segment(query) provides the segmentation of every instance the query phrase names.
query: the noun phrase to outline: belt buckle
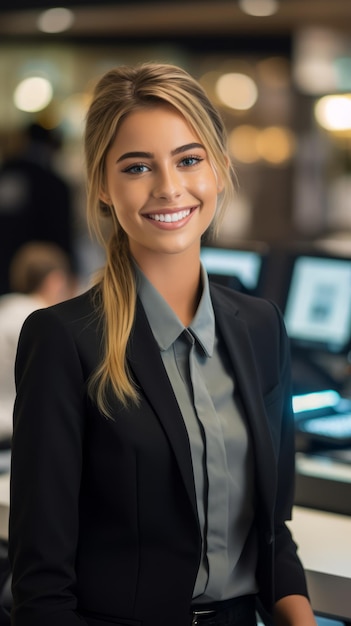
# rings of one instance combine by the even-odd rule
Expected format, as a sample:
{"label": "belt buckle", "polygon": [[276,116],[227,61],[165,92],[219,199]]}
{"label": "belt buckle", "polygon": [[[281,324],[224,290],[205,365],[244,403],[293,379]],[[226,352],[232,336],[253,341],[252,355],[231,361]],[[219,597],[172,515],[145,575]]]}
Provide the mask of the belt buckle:
{"label": "belt buckle", "polygon": [[201,616],[207,616],[215,614],[215,610],[194,610],[192,613],[192,619],[191,626],[196,626],[200,623],[198,620],[199,617],[201,620]]}

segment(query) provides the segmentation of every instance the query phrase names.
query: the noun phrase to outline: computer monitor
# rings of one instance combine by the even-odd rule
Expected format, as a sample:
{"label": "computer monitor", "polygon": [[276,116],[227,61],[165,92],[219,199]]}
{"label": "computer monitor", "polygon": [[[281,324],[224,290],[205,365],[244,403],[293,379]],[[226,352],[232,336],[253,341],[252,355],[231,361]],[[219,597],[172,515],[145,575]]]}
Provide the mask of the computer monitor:
{"label": "computer monitor", "polygon": [[351,342],[351,258],[312,254],[296,256],[293,260],[284,310],[284,317],[287,330],[293,346],[313,350],[320,350],[339,354],[346,353],[350,350]]}
{"label": "computer monitor", "polygon": [[238,288],[242,285],[242,290],[250,293],[259,294],[262,278],[262,274],[265,256],[263,249],[235,249],[211,247],[204,246],[201,250],[201,260],[210,277],[215,281],[219,282],[229,287]]}

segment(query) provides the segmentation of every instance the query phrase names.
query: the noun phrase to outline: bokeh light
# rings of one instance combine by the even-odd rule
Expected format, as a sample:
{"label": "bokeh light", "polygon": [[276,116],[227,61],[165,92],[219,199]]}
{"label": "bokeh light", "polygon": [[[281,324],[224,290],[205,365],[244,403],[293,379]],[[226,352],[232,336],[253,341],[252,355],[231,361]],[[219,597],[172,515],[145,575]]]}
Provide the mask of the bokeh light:
{"label": "bokeh light", "polygon": [[42,12],[39,17],[37,23],[38,27],[42,32],[51,33],[57,33],[62,32],[69,29],[72,25],[74,21],[74,15],[72,11],[66,8],[56,7],[58,8],[52,8]]}
{"label": "bokeh light", "polygon": [[220,76],[216,83],[215,91],[218,97],[221,102],[232,109],[243,110],[248,110],[255,104],[258,94],[257,86],[252,78],[244,74],[238,73],[227,73]]}
{"label": "bokeh light", "polygon": [[324,96],[316,102],[314,109],[316,119],[321,126],[328,130],[333,131],[351,130],[351,94],[345,94],[343,95],[332,95]]}
{"label": "bokeh light", "polygon": [[51,83],[45,78],[37,76],[33,76],[25,79],[19,83],[15,90],[13,98],[15,105],[19,110],[27,112],[35,112],[40,111],[46,107],[51,102],[53,95],[53,89]]}

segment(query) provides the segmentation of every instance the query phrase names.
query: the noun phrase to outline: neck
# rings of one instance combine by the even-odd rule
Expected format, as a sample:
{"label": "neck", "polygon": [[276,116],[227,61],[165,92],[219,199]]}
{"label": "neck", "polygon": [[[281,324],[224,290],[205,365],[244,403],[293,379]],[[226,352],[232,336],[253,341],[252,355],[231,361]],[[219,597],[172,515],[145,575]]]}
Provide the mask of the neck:
{"label": "neck", "polygon": [[165,255],[165,258],[160,259],[159,256],[155,260],[149,259],[145,262],[139,264],[143,272],[165,300],[185,326],[189,325],[195,315],[201,295],[200,255],[192,258],[186,255]]}

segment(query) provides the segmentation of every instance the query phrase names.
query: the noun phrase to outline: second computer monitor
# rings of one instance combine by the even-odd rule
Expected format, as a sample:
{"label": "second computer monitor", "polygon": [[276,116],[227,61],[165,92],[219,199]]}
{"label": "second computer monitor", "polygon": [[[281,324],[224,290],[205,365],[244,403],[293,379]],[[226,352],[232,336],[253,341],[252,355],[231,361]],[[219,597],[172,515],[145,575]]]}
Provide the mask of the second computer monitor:
{"label": "second computer monitor", "polygon": [[288,334],[294,346],[314,350],[320,350],[335,353],[345,353],[350,349],[351,341],[351,258],[320,255],[301,255],[295,257],[292,265],[284,309],[284,318]]}

